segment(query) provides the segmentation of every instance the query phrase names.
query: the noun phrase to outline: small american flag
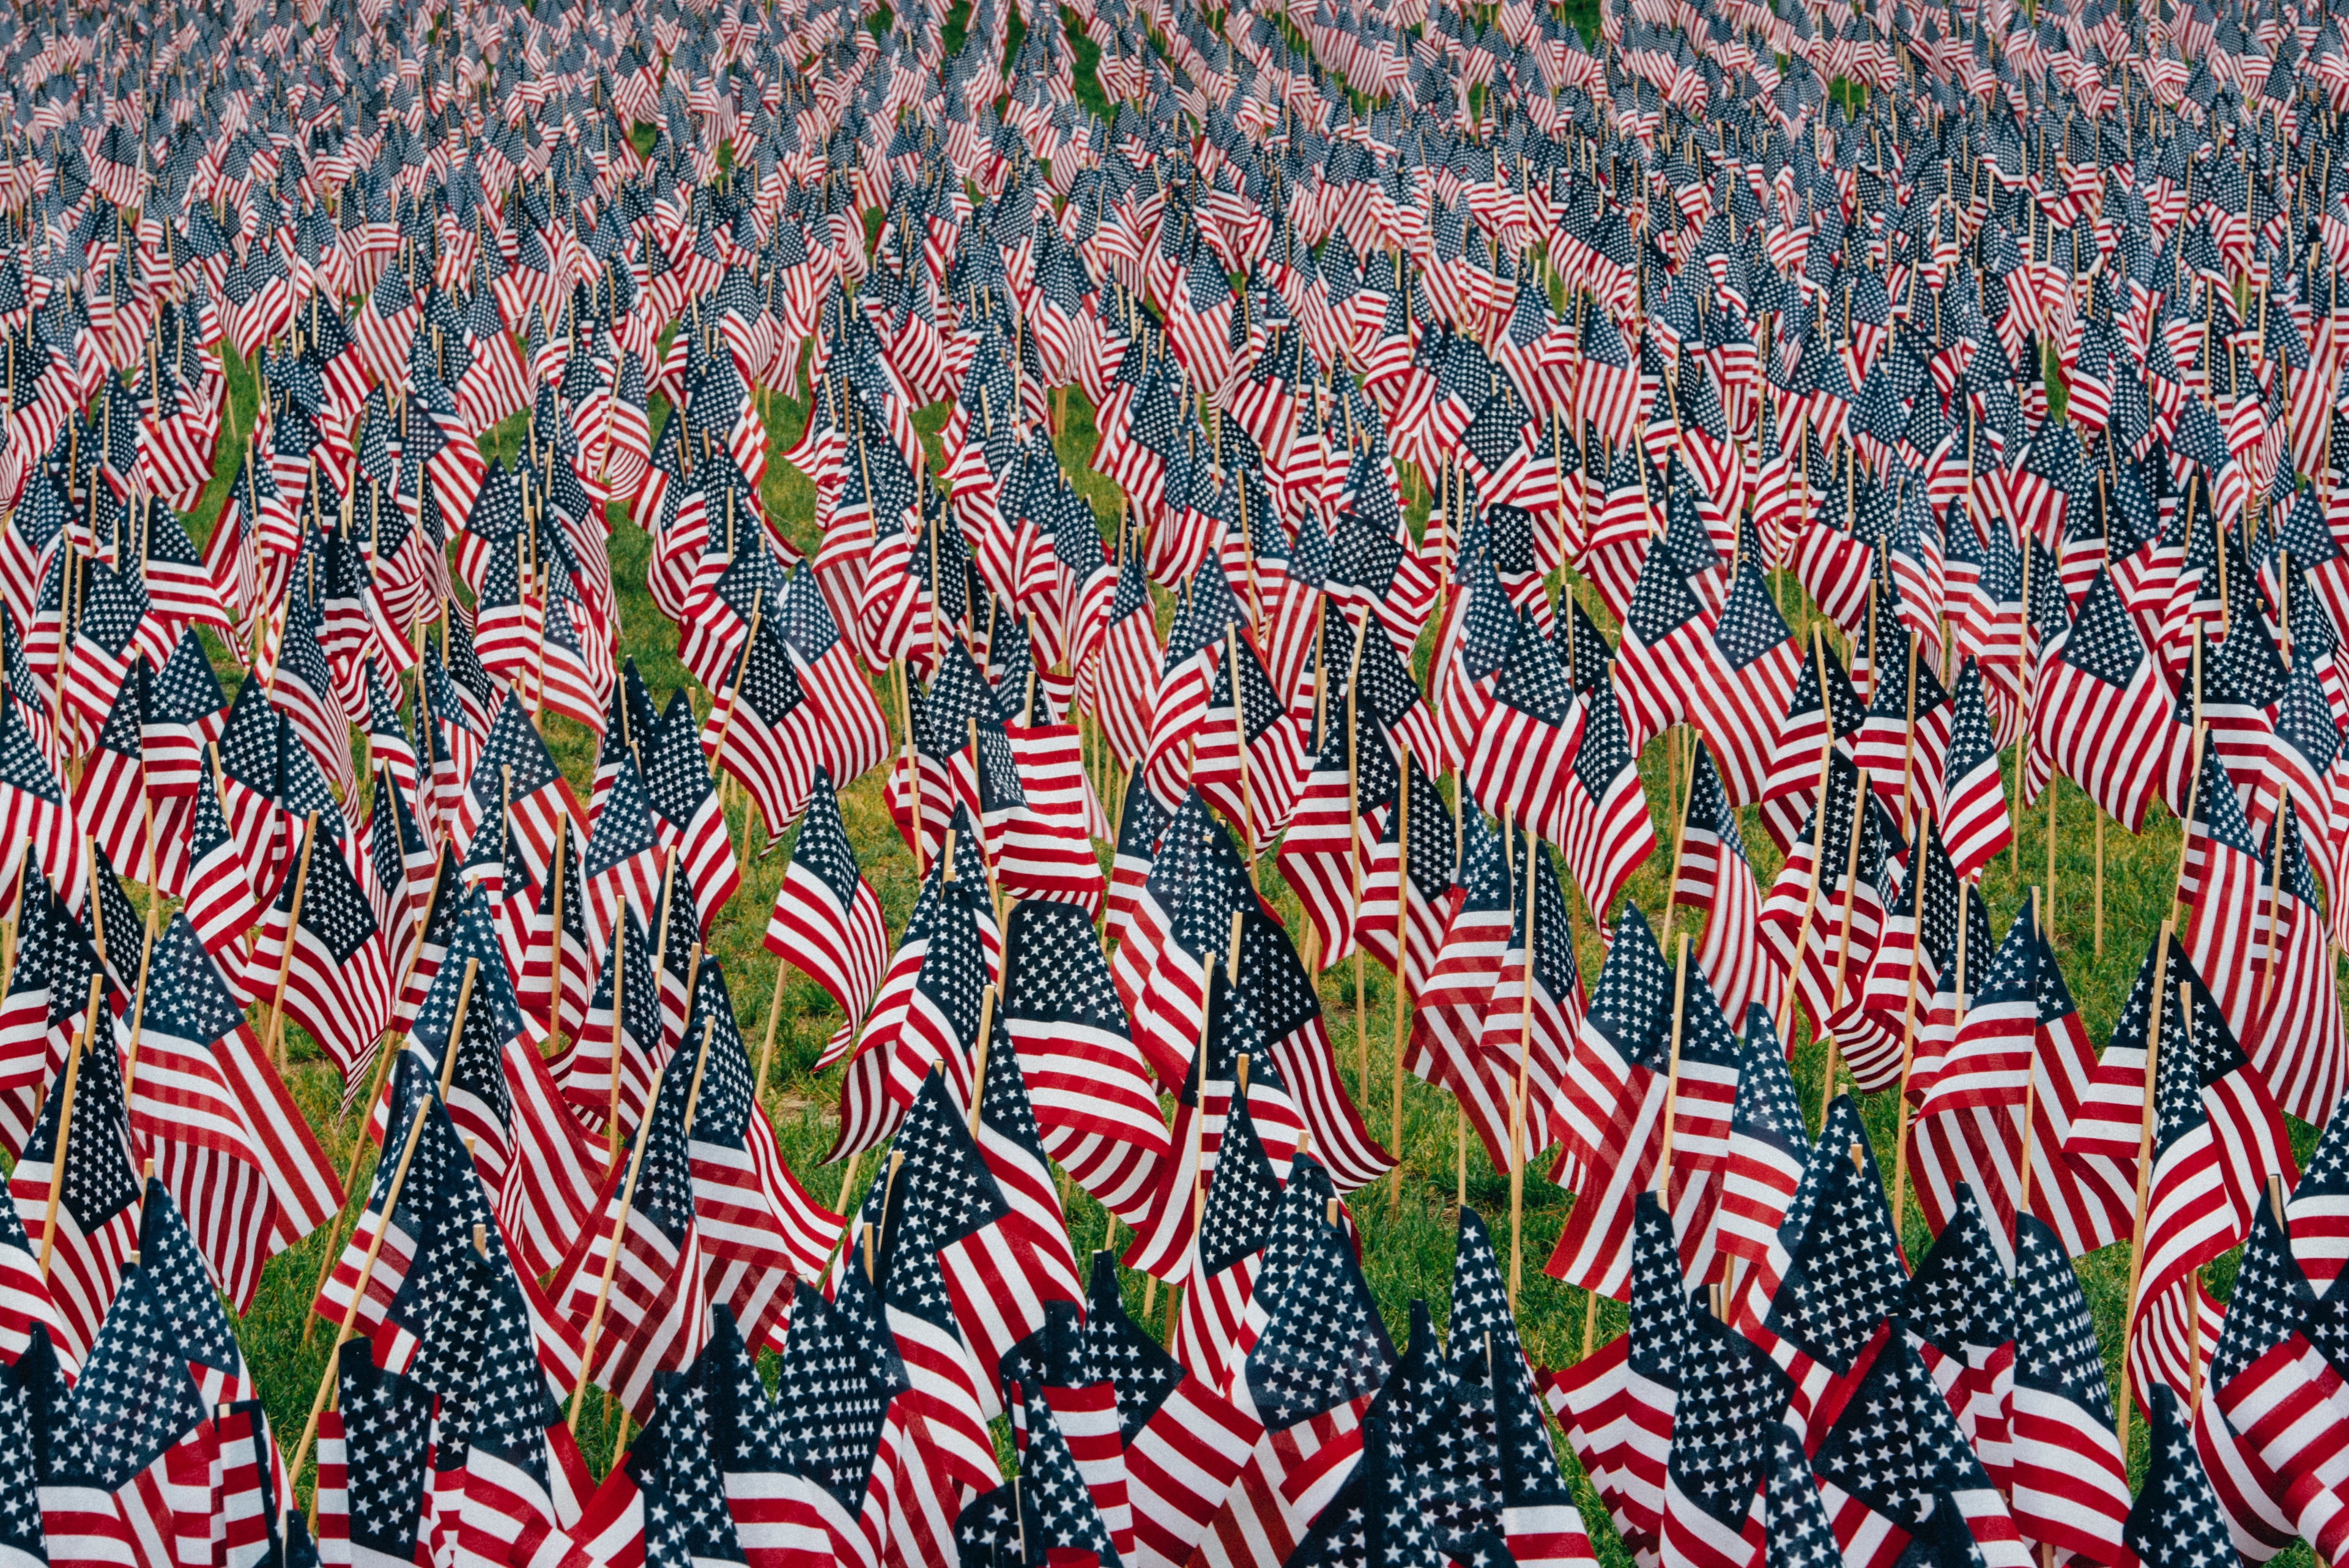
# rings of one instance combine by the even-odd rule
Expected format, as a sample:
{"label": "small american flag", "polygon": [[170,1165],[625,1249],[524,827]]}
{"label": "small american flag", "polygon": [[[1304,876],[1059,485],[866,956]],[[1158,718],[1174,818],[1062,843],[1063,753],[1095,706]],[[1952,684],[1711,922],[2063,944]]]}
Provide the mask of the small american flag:
{"label": "small american flag", "polygon": [[842,1048],[864,1014],[888,958],[888,940],[877,898],[864,879],[848,839],[829,775],[819,768],[794,842],[792,859],[771,913],[764,940],[768,950],[812,977],[843,1011],[843,1023],[826,1049],[827,1055]]}
{"label": "small american flag", "polygon": [[1764,1535],[1756,1510],[1763,1484],[1766,1431],[1778,1421],[1791,1394],[1786,1375],[1757,1346],[1710,1314],[1695,1314],[1674,1417],[1665,1478],[1661,1550],[1676,1561],[1721,1568],[1745,1568]]}
{"label": "small american flag", "polygon": [[972,1487],[990,1487],[1000,1478],[985,1424],[998,1408],[995,1380],[981,1370],[979,1359],[990,1325],[1025,1324],[1019,1332],[995,1338],[988,1364],[1041,1321],[1017,1261],[998,1248],[1009,1244],[1009,1209],[943,1085],[933,1075],[898,1133],[896,1147],[907,1155],[907,1164],[889,1191],[880,1283],[888,1325],[909,1377],[908,1407],[926,1426],[932,1445],[927,1467]]}
{"label": "small american flag", "polygon": [[[118,1054],[110,1046],[110,1036],[83,1051],[61,1175],[57,1171],[59,1113],[64,1093],[61,1075],[48,1094],[10,1179],[10,1195],[37,1252],[50,1257],[47,1283],[62,1324],[60,1351],[86,1366],[137,1243],[139,1181],[131,1161],[131,1137]],[[47,1224],[53,1179],[59,1196],[53,1239]],[[62,1003],[68,1012],[78,1011],[78,996]]]}
{"label": "small american flag", "polygon": [[607,951],[615,940],[623,911],[645,927],[657,919],[664,859],[657,838],[654,815],[634,758],[624,756],[618,762],[613,784],[595,819],[584,866],[585,890],[591,915],[589,935],[595,950]]}
{"label": "small american flag", "polygon": [[1528,612],[1520,612],[1513,642],[1494,688],[1494,705],[1462,776],[1475,797],[1543,838],[1557,841],[1562,837],[1564,793],[1579,742],[1582,711],[1555,651]]}
{"label": "small american flag", "polygon": [[74,1417],[86,1440],[85,1471],[70,1480],[112,1500],[116,1519],[113,1533],[135,1561],[158,1563],[174,1560],[181,1520],[206,1516],[212,1462],[210,1414],[162,1297],[143,1269],[133,1263],[123,1270],[121,1283],[76,1384]]}
{"label": "small american flag", "polygon": [[[332,1166],[182,911],[159,930],[148,959],[137,1075],[129,1106],[131,1126],[156,1161],[157,1175],[188,1220],[200,1250],[230,1302],[249,1307],[267,1261],[336,1215],[344,1197]],[[155,1251],[142,1243],[142,1257],[156,1266]]]}
{"label": "small american flag", "polygon": [[1955,1415],[1961,1429],[1995,1486],[2011,1491],[2013,1457],[2011,1429],[2014,1303],[2011,1249],[2004,1237],[1992,1231],[1970,1186],[1961,1185],[1952,1217],[1911,1278],[1900,1317],[1911,1348]]}
{"label": "small american flag", "polygon": [[[2108,572],[2100,572],[2087,591],[2076,620],[2049,642],[2037,688],[2033,723],[2034,743],[2130,832],[2138,830],[2147,801],[2165,784],[2165,769],[2177,767],[2181,737],[2163,699],[2162,678],[2125,611]],[[2164,789],[2170,799],[2181,792]]]}
{"label": "small american flag", "polygon": [[2112,1408],[2093,1319],[2064,1247],[2053,1230],[2031,1215],[2016,1220],[2016,1340],[2013,1403],[2013,1513],[2025,1537],[2065,1549],[2116,1552],[2130,1503],[2126,1459],[2114,1435]]}
{"label": "small american flag", "polygon": [[2161,1387],[2153,1393],[2146,1472],[2137,1499],[2123,1526],[2122,1543],[2147,1568],[2223,1568],[2238,1553],[2221,1497],[2196,1449],[2199,1428],[2213,1417],[2209,1414],[2187,1414],[2174,1393]]}
{"label": "small american flag", "polygon": [[[349,1082],[371,1054],[390,1020],[393,1001],[387,944],[371,906],[336,845],[326,842],[314,846],[304,877],[288,877],[262,918],[251,971],[261,975],[285,974],[285,1016],[309,1032]],[[297,881],[300,885],[299,916],[293,907]]]}
{"label": "small american flag", "polygon": [[[698,908],[715,915],[740,885],[740,868],[688,702],[681,691],[673,693],[657,726],[637,733],[643,763],[643,786],[652,810],[654,830],[662,846],[678,853],[679,874],[688,880]],[[770,828],[779,827],[781,819],[770,819]]]}
{"label": "small american flag", "polygon": [[861,1265],[845,1268],[833,1301],[802,1280],[788,1314],[791,1329],[781,1356],[774,1413],[792,1435],[803,1473],[813,1485],[810,1499],[838,1561],[867,1566],[876,1562],[876,1548],[864,1523],[869,1507],[876,1536],[889,1459],[908,1419],[897,1397],[908,1389],[905,1368],[879,1320],[882,1309]]}
{"label": "small american flag", "polygon": [[2031,1560],[2012,1514],[1976,1458],[1949,1406],[1897,1326],[1884,1340],[1813,1457],[1813,1467],[1824,1483],[1820,1497],[1847,1562],[1885,1568],[1900,1558],[1909,1541],[1948,1561],[1951,1552],[2010,1568],[2023,1568]]}

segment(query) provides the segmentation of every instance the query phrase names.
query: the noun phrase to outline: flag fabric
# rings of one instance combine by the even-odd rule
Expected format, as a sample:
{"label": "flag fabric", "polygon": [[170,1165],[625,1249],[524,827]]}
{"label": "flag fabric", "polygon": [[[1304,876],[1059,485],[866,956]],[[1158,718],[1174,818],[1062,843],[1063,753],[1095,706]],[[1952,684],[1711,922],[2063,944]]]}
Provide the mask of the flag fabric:
{"label": "flag fabric", "polygon": [[1970,1188],[1960,1188],[1956,1213],[1913,1273],[1899,1319],[1911,1351],[1954,1415],[1961,1434],[1995,1487],[2011,1494],[2013,1455],[2012,1433],[2014,1325],[2012,1247],[2005,1238],[1993,1232]]}
{"label": "flag fabric", "polygon": [[1025,901],[1012,912],[1005,938],[1004,981],[999,1013],[1019,1060],[1044,1151],[1081,1186],[1129,1225],[1138,1225],[1148,1212],[1161,1165],[1173,1149],[1145,1061],[1133,1042],[1130,1027],[1091,923],[1074,905]]}
{"label": "flag fabric", "polygon": [[139,1263],[124,1267],[120,1283],[75,1385],[74,1419],[80,1431],[82,1469],[65,1483],[110,1500],[115,1517],[110,1533],[132,1563],[159,1568],[178,1561],[183,1534],[209,1532],[207,1502],[215,1438],[206,1405],[161,1295]]}
{"label": "flag fabric", "polygon": [[358,1075],[361,1062],[371,1062],[376,1044],[391,1020],[392,983],[386,941],[371,904],[334,843],[313,843],[305,867],[287,877],[262,917],[247,972],[274,979],[283,974],[285,1016],[309,1032],[348,1081]]}
{"label": "flag fabric", "polygon": [[1263,1433],[1263,1426],[1172,1356],[1126,1314],[1119,1290],[1113,1260],[1096,1254],[1086,1302],[1084,1345],[1089,1363],[1103,1369],[1114,1397],[1137,1562],[1159,1568],[1179,1568],[1201,1541]]}
{"label": "flag fabric", "polygon": [[2101,1558],[2117,1555],[2130,1505],[2127,1460],[2118,1446],[2094,1323],[2063,1241],[2049,1226],[2028,1213],[2016,1219],[2013,1506],[2015,1523],[2027,1540]]}
{"label": "flag fabric", "polygon": [[842,1010],[843,1022],[824,1052],[829,1056],[843,1047],[869,1002],[889,956],[880,902],[864,878],[847,837],[829,777],[819,769],[795,838],[792,859],[777,895],[764,939],[768,950],[812,978]]}
{"label": "flag fabric", "polygon": [[[64,1116],[68,1086],[64,1074],[54,1080],[9,1180],[9,1193],[38,1258],[47,1258],[48,1292],[61,1321],[60,1353],[85,1367],[137,1244],[139,1181],[132,1161],[132,1139],[119,1056],[109,1038],[94,1046],[86,1041],[70,1091],[71,1116]],[[101,1026],[110,1029],[112,1018],[101,1008]]]}
{"label": "flag fabric", "polygon": [[1733,1027],[1744,1020],[1751,1006],[1774,1002],[1784,983],[1759,939],[1762,897],[1736,816],[1708,744],[1692,748],[1683,820],[1680,829],[1677,879],[1671,892],[1673,902],[1708,917],[1696,960],[1725,1018]]}
{"label": "flag fabric", "polygon": [[338,1213],[345,1198],[331,1164],[181,911],[171,914],[142,961],[147,986],[139,1006],[135,1074],[127,1085],[129,1119],[133,1133],[154,1159],[159,1179],[188,1221],[222,1293],[241,1310],[251,1307],[266,1262]]}
{"label": "flag fabric", "polygon": [[2072,624],[2049,640],[2042,656],[2032,722],[2032,742],[2088,794],[2094,802],[2132,833],[2139,830],[2147,805],[2158,789],[2168,797],[2168,770],[2177,766],[2181,732],[2170,716],[2165,679],[2132,625],[2108,572],[2099,572]]}
{"label": "flag fabric", "polygon": [[2319,1549],[2349,1535],[2349,1522],[2338,1485],[2349,1431],[2338,1416],[2344,1400],[2343,1380],[2311,1334],[2321,1330],[2323,1306],[2292,1255],[2290,1237],[2269,1204],[2261,1204],[2254,1217],[2207,1387],[2229,1428],[2280,1485],[2275,1499],[2292,1531]]}

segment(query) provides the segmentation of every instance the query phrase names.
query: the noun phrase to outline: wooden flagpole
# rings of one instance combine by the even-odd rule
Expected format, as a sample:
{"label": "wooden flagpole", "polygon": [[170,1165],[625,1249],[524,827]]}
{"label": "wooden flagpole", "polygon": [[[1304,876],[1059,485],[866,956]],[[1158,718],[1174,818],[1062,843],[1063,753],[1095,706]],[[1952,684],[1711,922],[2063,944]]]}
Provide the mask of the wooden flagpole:
{"label": "wooden flagpole", "polygon": [[305,890],[307,867],[314,849],[318,814],[315,809],[308,815],[289,906],[289,915],[268,1026],[279,1073],[285,1073],[286,1065],[283,1010]]}
{"label": "wooden flagpole", "polygon": [[[2158,940],[2155,979],[2149,1010],[2128,1281],[2124,1304],[2121,1366],[2116,1431],[2123,1453],[2127,1451],[2131,1417],[2132,1383],[2127,1349],[2139,1303],[2152,1160],[2152,1143],[2158,1115],[2158,1075],[2162,1032],[2168,993],[2167,963],[2174,926],[2165,919]],[[2182,1018],[2190,1034],[2192,1021],[2190,998],[2183,982],[2178,987]],[[2199,1301],[2189,1301],[2189,1313],[2199,1317]]]}
{"label": "wooden flagpole", "polygon": [[41,1277],[46,1282],[49,1275],[54,1251],[57,1221],[66,1176],[80,1063],[96,1023],[104,977],[95,973],[89,978],[84,1022],[71,1042],[62,1090],[38,1264]]}
{"label": "wooden flagpole", "polygon": [[1524,1171],[1527,1152],[1526,1146],[1537,913],[1534,857],[1542,852],[1528,826],[1520,825],[1526,849],[1525,903],[1525,973],[1522,990],[1520,1038],[1511,1112],[1510,1206],[1511,1249],[1509,1283],[1510,1308],[1514,1314],[1521,1284]]}

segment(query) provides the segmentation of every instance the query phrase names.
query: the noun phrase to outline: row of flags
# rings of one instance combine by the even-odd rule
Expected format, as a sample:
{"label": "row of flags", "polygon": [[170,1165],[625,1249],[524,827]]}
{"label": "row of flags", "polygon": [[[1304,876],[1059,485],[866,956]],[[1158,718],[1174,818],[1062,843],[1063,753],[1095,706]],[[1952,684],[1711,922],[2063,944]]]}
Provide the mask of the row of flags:
{"label": "row of flags", "polygon": [[[906,6],[275,4],[0,23],[0,1550],[34,1563],[512,1564],[1585,1564],[1591,1495],[1637,1560],[1704,1565],[2261,1562],[2299,1537],[2337,1557],[2349,1402],[2325,1324],[2344,1250],[2338,940],[2349,843],[2343,672],[2349,51],[2325,8],[2276,4],[1943,9],[1609,0],[1593,36],[1525,4],[1076,5],[1095,63],[1032,5]],[[1547,1272],[1630,1308],[1627,1334],[1537,1367],[1514,1320],[1526,1237],[1461,1205],[1446,1333],[1373,1302],[1350,1198],[1398,1168],[1403,1069],[1447,1090],[1516,1198],[1532,1169],[1576,1195]],[[1979,882],[2060,773],[2132,834],[2159,800],[2186,833],[2170,909],[2099,1053],[2033,901],[1998,930]],[[761,1106],[782,987],[754,1054],[712,941],[752,853],[726,815],[738,792],[764,842],[795,835],[763,940],[841,1011],[812,1068],[837,1069],[843,1216],[809,1195]],[[336,1345],[300,1436],[271,1428],[235,1340],[272,1258],[329,1230],[305,1304]],[[1348,958],[1394,972],[1393,1085],[1377,1084],[1360,1003],[1350,1088],[1316,981]],[[842,799],[872,773],[920,881],[894,934],[850,836]],[[620,647],[637,575],[706,701],[654,698]],[[2131,1244],[2116,1400],[2072,1260]],[[363,1132],[340,1171],[287,1085],[313,1049]],[[805,520],[768,505],[778,395],[808,410],[780,461],[813,491]],[[595,738],[584,800],[546,744],[552,713]],[[1081,1261],[1066,1208],[1079,1187],[1127,1234]],[[1833,1043],[1816,1117],[1787,1071],[1797,1033]],[[634,1438],[606,1471],[577,1442],[591,1397]],[[1896,1099],[1889,1178],[1844,1087]],[[2126,1427],[2143,1407],[2155,1460],[2133,1499]],[[1936,1239],[1912,1271],[1897,1220],[1913,1196]],[[1669,853],[1655,924],[1623,891]],[[1260,892],[1268,856],[1300,906],[1293,927]],[[1671,791],[1652,802],[1638,762],[1661,737]],[[2284,1116],[2328,1127],[2302,1174]],[[181,517],[217,484],[218,519],[200,546]],[[2227,1304],[2203,1271],[2245,1249]]]}

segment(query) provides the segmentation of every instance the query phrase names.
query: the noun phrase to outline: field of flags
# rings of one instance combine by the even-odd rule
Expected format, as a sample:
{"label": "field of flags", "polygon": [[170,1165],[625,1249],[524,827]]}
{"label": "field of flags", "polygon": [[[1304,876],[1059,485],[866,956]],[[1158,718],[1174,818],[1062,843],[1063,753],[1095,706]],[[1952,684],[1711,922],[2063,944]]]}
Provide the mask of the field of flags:
{"label": "field of flags", "polygon": [[[2336,954],[2349,928],[2349,39],[2319,0],[1605,0],[1579,25],[1532,0],[158,0],[0,14],[0,1568],[2153,1568],[2349,1553],[2349,1049]],[[1404,1213],[1441,1230],[1440,1267],[1398,1266]]]}

